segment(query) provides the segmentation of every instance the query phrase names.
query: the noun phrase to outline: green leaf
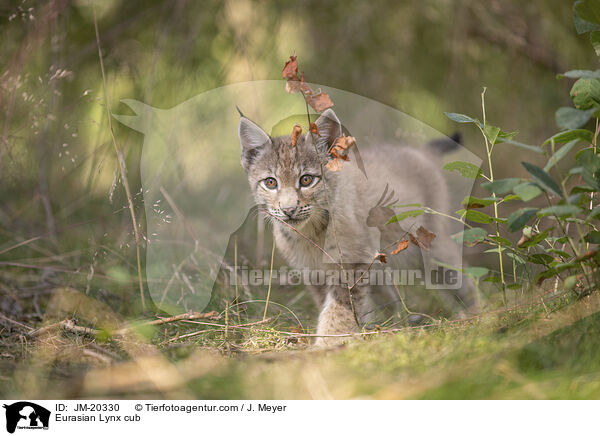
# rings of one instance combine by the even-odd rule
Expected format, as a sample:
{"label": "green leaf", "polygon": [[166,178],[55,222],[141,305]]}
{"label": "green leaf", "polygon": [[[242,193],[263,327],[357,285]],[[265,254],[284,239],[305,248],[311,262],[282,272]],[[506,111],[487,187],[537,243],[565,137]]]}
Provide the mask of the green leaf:
{"label": "green leaf", "polygon": [[481,208],[489,205],[494,203],[498,199],[488,198],[484,199],[471,196],[468,196],[463,199],[462,204],[466,209]]}
{"label": "green leaf", "polygon": [[600,79],[593,79],[581,78],[575,82],[570,92],[570,95],[576,108],[582,110],[586,110],[593,109],[598,110],[600,107]]}
{"label": "green leaf", "polygon": [[558,262],[554,267],[559,273],[566,270],[573,269],[578,269],[582,266],[580,262],[568,262],[566,263]]}
{"label": "green leaf", "polygon": [[576,160],[578,164],[591,173],[595,173],[600,170],[600,158],[591,148],[587,148],[579,151],[576,155]]}
{"label": "green leaf", "polygon": [[475,179],[481,176],[481,169],[477,166],[469,162],[459,161],[454,161],[448,163],[443,166],[443,169],[450,171],[458,171],[462,176],[466,178]]}
{"label": "green leaf", "polygon": [[409,204],[393,205],[389,207],[395,208],[412,207],[421,207],[423,206],[419,203],[411,203]]}
{"label": "green leaf", "polygon": [[547,139],[543,144],[547,144],[553,141],[556,143],[566,143],[571,141],[575,139],[581,139],[587,142],[591,142],[593,138],[593,134],[591,131],[584,129],[574,129],[555,134],[555,135]]}
{"label": "green leaf", "polygon": [[543,265],[547,265],[555,259],[551,256],[547,254],[543,253],[535,253],[537,254],[532,254],[528,256],[529,261],[533,263]]}
{"label": "green leaf", "polygon": [[512,213],[508,218],[507,223],[508,229],[511,233],[522,229],[531,218],[536,215],[537,209],[533,208],[522,208]]}
{"label": "green leaf", "polygon": [[572,70],[558,75],[559,77],[576,78],[592,78],[590,79],[596,78],[600,79],[600,70],[593,71],[589,70]]}
{"label": "green leaf", "polygon": [[566,156],[571,149],[576,145],[579,139],[575,139],[567,143],[552,155],[544,168],[546,172],[548,171],[565,156]]}
{"label": "green leaf", "polygon": [[516,178],[508,178],[504,179],[500,179],[493,182],[482,183],[481,186],[490,192],[494,193],[498,195],[504,194],[510,192],[516,185],[520,183],[520,179]]}
{"label": "green leaf", "polygon": [[569,238],[566,236],[557,236],[555,237],[549,237],[548,240],[556,244],[566,244]]}
{"label": "green leaf", "polygon": [[505,251],[505,247],[501,247],[501,246],[499,247],[491,248],[484,251],[484,253],[498,253],[498,251],[503,252]]}
{"label": "green leaf", "polygon": [[506,195],[503,199],[502,197],[502,202],[506,203],[507,202],[514,200],[521,200],[521,199],[518,195],[512,194],[508,194],[510,195]]}
{"label": "green leaf", "polygon": [[588,216],[588,219],[594,218],[600,214],[600,206],[597,206],[592,210]]}
{"label": "green leaf", "polygon": [[490,239],[497,243],[501,245],[510,247],[512,246],[512,242],[509,240],[503,237],[499,236],[490,236],[489,239]]}
{"label": "green leaf", "polygon": [[576,161],[583,169],[581,172],[582,177],[585,182],[597,190],[600,190],[600,157],[590,148],[580,150],[576,155]]}
{"label": "green leaf", "polygon": [[506,140],[502,142],[509,144],[510,144],[523,149],[537,153],[541,154],[543,151],[540,147],[522,143],[509,139]]}
{"label": "green leaf", "polygon": [[523,286],[522,285],[518,283],[508,284],[507,287],[508,289],[513,290],[519,289]]}
{"label": "green leaf", "polygon": [[[488,140],[492,145],[505,142],[512,142],[512,138],[518,134],[518,131],[512,132],[504,132],[498,127],[487,124],[483,127],[483,132]],[[526,147],[534,147],[532,146],[527,146],[525,143]],[[520,144],[519,142],[514,144]]]}
{"label": "green leaf", "polygon": [[560,217],[564,217],[579,214],[583,212],[581,208],[573,205],[555,205],[543,209],[538,212],[538,216],[545,216],[554,215]]}
{"label": "green leaf", "polygon": [[464,273],[477,280],[489,273],[489,269],[484,267],[466,267],[468,268],[464,268]]}
{"label": "green leaf", "polygon": [[570,258],[571,256],[570,254],[562,250],[558,249],[548,249],[547,251],[551,252],[566,259]]}
{"label": "green leaf", "polygon": [[555,276],[560,272],[553,268],[549,268],[548,270],[544,271],[536,276],[535,280],[538,285],[541,285],[544,280]]}
{"label": "green leaf", "polygon": [[[599,26],[600,28],[600,0],[579,0],[574,3],[574,13],[579,19],[584,21],[590,25]],[[586,33],[584,32],[579,32],[579,28],[577,33]]]}
{"label": "green leaf", "polygon": [[472,209],[466,210],[462,209],[456,212],[456,213],[462,217],[464,217],[469,220],[473,222],[484,224],[488,224],[493,222],[492,218],[486,214],[479,211],[473,210]]}
{"label": "green leaf", "polygon": [[594,244],[600,244],[600,231],[593,230],[589,232],[589,233],[585,235],[584,240],[587,242]]}
{"label": "green leaf", "polygon": [[487,236],[487,232],[481,228],[472,228],[463,231],[452,236],[457,242],[462,243],[468,246],[473,246],[479,243],[484,241],[485,237]]}
{"label": "green leaf", "polygon": [[559,186],[543,169],[532,164],[526,162],[522,162],[522,164],[525,168],[531,175],[536,183],[543,189],[551,192],[560,197],[563,197]]}
{"label": "green leaf", "polygon": [[499,143],[511,141],[518,133],[518,131],[510,132],[505,132],[501,130],[500,131],[497,138],[496,143]]}
{"label": "green leaf", "polygon": [[570,107],[561,107],[556,111],[555,116],[557,126],[562,129],[576,129],[581,127],[585,125],[591,118],[594,113],[597,109],[593,108],[586,110],[582,110]]}
{"label": "green leaf", "polygon": [[496,283],[501,282],[501,278],[496,276],[491,276],[486,278],[482,281],[487,282],[494,282]]}
{"label": "green leaf", "polygon": [[534,246],[541,242],[547,237],[549,232],[546,229],[546,231],[539,233],[535,235],[525,242],[521,243],[523,244],[518,244],[519,248],[525,248],[529,247]]}
{"label": "green leaf", "polygon": [[479,126],[481,126],[481,122],[478,120],[463,114],[455,113],[445,112],[445,115],[450,119],[458,123],[473,123]]}
{"label": "green leaf", "polygon": [[485,125],[483,129],[485,135],[491,145],[495,144],[499,134],[501,130],[498,127],[489,125]]}
{"label": "green leaf", "polygon": [[[595,189],[591,187],[584,185],[578,185],[574,187],[573,187],[570,193],[570,195],[586,192],[595,192]],[[583,169],[582,167],[579,168]]]}
{"label": "green leaf", "polygon": [[536,185],[532,183],[527,182],[518,185],[513,188],[513,190],[518,197],[523,201],[529,201],[535,198],[541,194],[542,190]]}
{"label": "green leaf", "polygon": [[512,259],[517,263],[521,264],[525,264],[526,262],[522,257],[514,253],[510,252],[509,252],[505,254]]}
{"label": "green leaf", "polygon": [[411,210],[403,212],[391,218],[387,223],[388,224],[404,220],[410,217],[415,217],[420,215],[424,213],[424,211],[419,209],[415,209],[417,210]]}

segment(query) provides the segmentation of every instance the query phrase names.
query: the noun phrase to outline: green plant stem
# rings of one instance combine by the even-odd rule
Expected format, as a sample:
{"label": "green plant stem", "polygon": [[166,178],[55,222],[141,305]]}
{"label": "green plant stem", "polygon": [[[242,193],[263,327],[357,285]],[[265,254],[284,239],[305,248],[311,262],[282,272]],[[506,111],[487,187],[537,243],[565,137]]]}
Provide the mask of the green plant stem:
{"label": "green plant stem", "polygon": [[[481,96],[483,123],[483,128],[479,127],[483,135],[485,143],[488,162],[489,172],[490,172],[489,179],[490,183],[494,181],[493,167],[491,155],[494,143],[490,145],[486,134],[485,133],[486,120],[485,101],[485,93],[487,88],[484,86]],[[501,245],[498,243],[498,256],[502,287],[503,298],[505,305],[507,304],[506,297],[506,285],[505,281],[503,263]],[[494,200],[494,216],[496,220],[496,235],[500,237],[498,218],[498,209],[497,202]],[[492,192],[492,198],[496,198],[495,192]]]}

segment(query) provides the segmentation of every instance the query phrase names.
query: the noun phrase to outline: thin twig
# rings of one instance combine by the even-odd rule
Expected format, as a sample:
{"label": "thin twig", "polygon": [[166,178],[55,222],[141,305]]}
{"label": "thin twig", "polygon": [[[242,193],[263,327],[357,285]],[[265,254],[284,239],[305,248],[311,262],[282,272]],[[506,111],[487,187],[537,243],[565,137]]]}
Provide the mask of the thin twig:
{"label": "thin twig", "polygon": [[[238,275],[237,267],[238,249],[238,244],[237,235],[234,235],[234,268],[235,280],[234,278],[235,284],[235,305],[237,306],[239,302],[239,298]],[[239,308],[237,310],[238,319],[238,323],[241,323],[241,316]],[[270,286],[269,289],[270,291]]]}
{"label": "thin twig", "polygon": [[211,318],[216,319],[220,318],[219,314],[215,311],[205,313],[195,312],[181,314],[173,316],[166,318],[162,318],[152,321],[144,322],[143,325],[162,325],[168,323],[186,320],[204,319]]}
{"label": "thin twig", "polygon": [[65,319],[65,320],[51,324],[45,326],[31,332],[29,334],[30,337],[37,337],[54,330],[61,328],[68,331],[95,336],[99,333],[99,330],[94,329],[80,326],[76,325],[75,320],[71,319]]}
{"label": "thin twig", "polygon": [[270,271],[268,289],[263,317],[263,320],[266,319],[267,312],[270,298],[271,288],[272,283],[273,265],[275,246],[275,240],[273,240],[272,250],[270,264]]}
{"label": "thin twig", "polygon": [[10,323],[18,326],[25,329],[30,331],[34,330],[33,328],[29,326],[9,318],[1,313],[0,314],[0,319],[2,319]]}
{"label": "thin twig", "polygon": [[[123,336],[140,326],[156,326],[179,321],[202,319],[219,319],[220,315],[215,311],[205,313],[193,312],[176,315],[171,317],[131,324],[120,329],[109,333],[113,336]],[[78,333],[86,334],[94,336],[98,334],[100,330],[92,328],[80,326],[76,325],[76,320],[72,319],[66,319],[59,322],[47,325],[36,330],[31,331],[28,335],[31,337],[36,337],[61,327],[65,330]],[[4,317],[1,313],[0,317]]]}
{"label": "thin twig", "polygon": [[232,325],[225,325],[213,323],[199,323],[199,324],[211,326],[220,327],[220,329],[201,330],[187,334],[183,335],[177,336],[168,340],[167,342],[172,342],[180,339],[185,338],[196,336],[205,333],[218,331],[232,328],[235,329],[244,329],[251,326],[258,325],[270,322],[273,319],[270,317],[259,321],[244,324]]}

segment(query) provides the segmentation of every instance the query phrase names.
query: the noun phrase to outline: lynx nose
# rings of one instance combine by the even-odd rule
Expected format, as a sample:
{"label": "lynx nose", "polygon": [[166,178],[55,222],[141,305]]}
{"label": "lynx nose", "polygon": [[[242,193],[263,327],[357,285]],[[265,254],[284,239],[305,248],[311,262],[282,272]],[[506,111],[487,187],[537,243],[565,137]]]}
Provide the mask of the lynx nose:
{"label": "lynx nose", "polygon": [[280,207],[280,208],[282,211],[288,218],[292,218],[297,209],[297,206],[294,206],[290,207]]}

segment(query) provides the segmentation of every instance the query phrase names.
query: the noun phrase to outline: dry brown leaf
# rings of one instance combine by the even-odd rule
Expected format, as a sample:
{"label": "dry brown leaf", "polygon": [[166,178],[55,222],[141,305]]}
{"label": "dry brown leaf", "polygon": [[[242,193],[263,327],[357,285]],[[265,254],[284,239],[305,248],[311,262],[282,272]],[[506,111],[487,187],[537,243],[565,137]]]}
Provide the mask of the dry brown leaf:
{"label": "dry brown leaf", "polygon": [[417,229],[417,240],[419,247],[423,248],[428,251],[431,247],[431,242],[435,237],[435,233],[432,233],[424,227],[422,226]]}
{"label": "dry brown leaf", "polygon": [[353,137],[343,135],[337,139],[329,150],[329,154],[333,157],[336,163],[331,165],[336,167],[331,171],[337,171],[341,170],[341,161],[348,161],[349,157],[347,156],[346,151],[356,143],[355,138]]}
{"label": "dry brown leaf", "polygon": [[282,72],[283,77],[289,80],[298,80],[297,77],[298,70],[297,57],[295,56],[290,56],[290,60],[286,62]]}
{"label": "dry brown leaf", "polygon": [[289,93],[293,93],[302,92],[307,104],[311,106],[316,112],[321,112],[334,105],[331,99],[327,94],[320,91],[315,93],[305,80],[304,73],[300,76],[298,73],[298,64],[296,56],[290,56],[290,60],[286,62],[281,74],[286,80],[286,91]]}
{"label": "dry brown leaf", "polygon": [[302,75],[301,81],[296,78],[288,79],[286,83],[286,92],[291,93],[296,93],[300,91],[304,94],[312,94],[313,92],[312,88],[304,81],[304,75]]}
{"label": "dry brown leaf", "polygon": [[332,156],[335,158],[347,161],[349,160],[348,156],[345,154],[340,154],[339,150],[335,147],[330,150],[331,157]]}
{"label": "dry brown leaf", "polygon": [[331,160],[324,166],[331,171],[336,172],[341,171],[342,167],[342,162],[339,158],[335,158]]}
{"label": "dry brown leaf", "polygon": [[340,151],[346,150],[350,148],[355,145],[356,142],[354,137],[342,135],[342,136],[336,139],[334,147]]}
{"label": "dry brown leaf", "polygon": [[386,253],[377,253],[375,256],[375,260],[379,260],[382,263],[387,263]]}
{"label": "dry brown leaf", "polygon": [[291,139],[291,143],[293,147],[295,147],[297,143],[299,137],[302,133],[302,128],[300,125],[296,124],[295,124],[293,128],[293,131]]}
{"label": "dry brown leaf", "polygon": [[394,255],[399,253],[407,249],[409,245],[409,241],[407,240],[402,240],[404,241],[400,241],[397,247],[397,248],[390,252],[391,255]]}
{"label": "dry brown leaf", "polygon": [[411,243],[419,247],[420,247],[419,241],[417,239],[412,233],[409,233],[408,235]]}
{"label": "dry brown leaf", "polygon": [[321,112],[328,108],[332,107],[333,103],[328,94],[321,92],[313,95],[305,95],[306,102],[317,112]]}

